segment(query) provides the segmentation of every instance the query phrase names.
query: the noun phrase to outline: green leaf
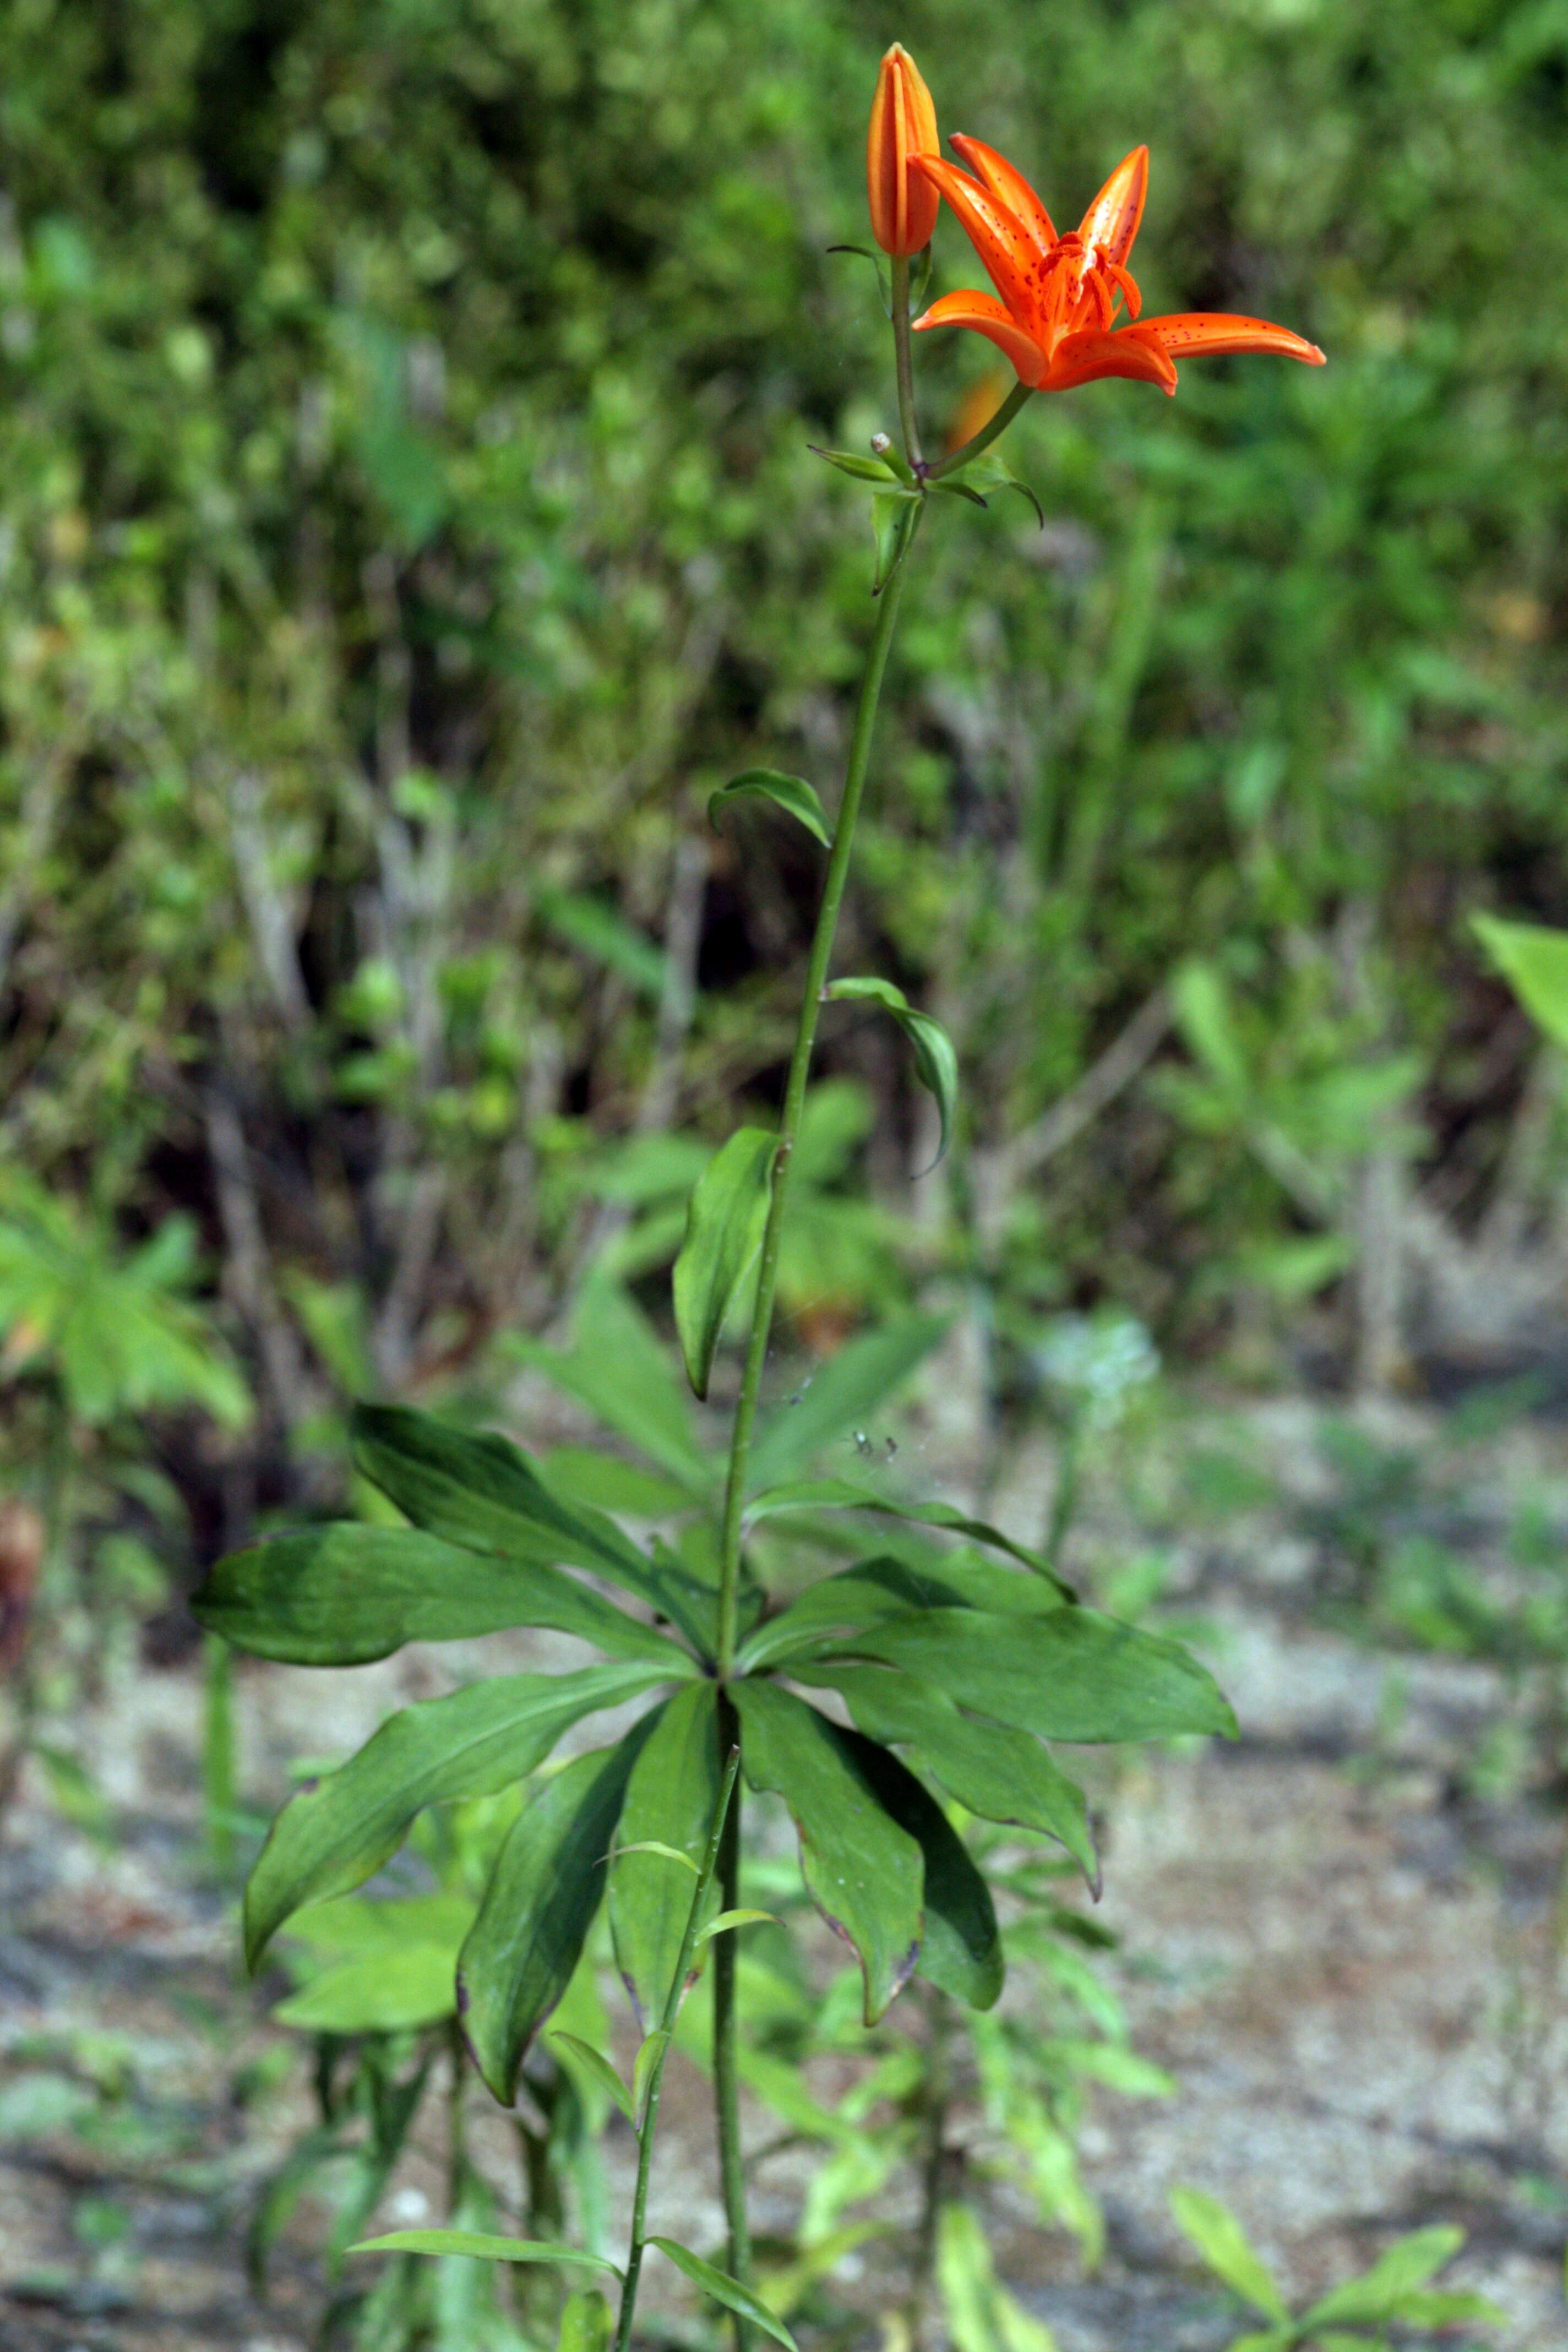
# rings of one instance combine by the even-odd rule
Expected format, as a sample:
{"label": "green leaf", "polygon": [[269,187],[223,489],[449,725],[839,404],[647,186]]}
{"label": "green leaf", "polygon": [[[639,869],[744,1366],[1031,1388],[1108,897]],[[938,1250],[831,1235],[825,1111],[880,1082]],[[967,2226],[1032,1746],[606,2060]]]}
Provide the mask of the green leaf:
{"label": "green leaf", "polygon": [[464,1945],[458,1971],[458,2002],[466,2036],[482,2077],[503,2106],[511,2104],[523,2055],[532,2036],[563,1994],[605,1891],[605,1864],[637,1757],[659,1719],[656,1709],[635,1726],[615,1748],[579,1758],[554,1777],[517,1821],[500,1850],[476,1922]]}
{"label": "green leaf", "polygon": [[895,1557],[881,1557],[860,1561],[852,1568],[818,1580],[779,1614],[763,1622],[743,1644],[737,1662],[742,1672],[753,1672],[801,1653],[814,1656],[827,1646],[830,1633],[848,1635],[885,1619],[902,1616],[913,1610],[970,1604],[957,1586],[945,1582],[939,1570],[916,1570]]}
{"label": "green leaf", "polygon": [[589,1503],[604,1512],[648,1520],[666,1520],[690,1509],[691,1496],[686,1488],[664,1475],[588,1447],[563,1446],[552,1448],[540,1465],[547,1482],[564,1501]]}
{"label": "green leaf", "polygon": [[434,2256],[461,2256],[488,2261],[526,2263],[549,2263],[597,2268],[619,2279],[624,2275],[613,2261],[560,2242],[522,2240],[463,2230],[435,2228],[403,2230],[356,2243],[347,2250],[355,2254],[374,2252],[404,2252]]}
{"label": "green leaf", "polygon": [[816,445],[807,445],[810,451],[851,478],[879,486],[896,486],[901,498],[911,495],[893,467],[880,457],[861,456],[856,453],[831,449]]}
{"label": "green leaf", "polygon": [[1439,2225],[1408,2234],[1395,2242],[1365,2274],[1336,2289],[1310,2308],[1300,2324],[1304,2330],[1344,2324],[1378,2326],[1402,2318],[1405,2299],[1419,2289],[1463,2247],[1465,2232],[1453,2225]]}
{"label": "green leaf", "polygon": [[929,486],[934,491],[957,497],[984,509],[988,509],[988,500],[956,475],[933,480]]}
{"label": "green leaf", "polygon": [[835,1628],[847,1637],[861,1628],[917,1611],[961,1607],[997,1615],[1030,1617],[1055,1613],[1066,1605],[1049,1585],[994,1563],[956,1555],[915,1566],[894,1554],[864,1559],[811,1586],[782,1612],[760,1624],[744,1641],[737,1659],[743,1672],[776,1666],[781,1659],[810,1661],[856,1645],[851,1639],[827,1639]]}
{"label": "green leaf", "polygon": [[841,1693],[858,1728],[886,1745],[909,1744],[959,1802],[982,1818],[1040,1831],[1058,1840],[1078,1863],[1093,1894],[1100,1895],[1100,1876],[1083,1791],[1066,1776],[1033,1736],[1008,1724],[965,1716],[933,1685],[886,1668],[821,1665],[800,1669],[800,1678],[826,1685]]}
{"label": "green leaf", "polygon": [[330,1968],[277,2006],[272,2013],[279,2022],[301,2030],[348,2034],[394,2032],[416,2029],[452,2016],[456,2009],[455,1970],[458,1945],[453,1942],[441,1944],[411,1943],[397,1950],[359,1957]]}
{"label": "green leaf", "polygon": [[816,789],[805,779],[757,767],[744,772],[711,795],[709,803],[710,822],[717,827],[724,809],[740,798],[752,797],[765,798],[793,816],[824,846],[831,847],[832,835],[824,808]]}
{"label": "green leaf", "polygon": [[982,494],[1000,488],[1010,488],[1018,492],[1032,507],[1042,529],[1045,523],[1043,509],[1033,488],[1015,474],[998,452],[993,449],[982,453],[964,466],[945,476],[936,487],[966,489],[984,501]]}
{"label": "green leaf", "polygon": [[712,2298],[736,2313],[791,2351],[795,2352],[795,2340],[788,2330],[755,2294],[737,2281],[673,2241],[661,2237],[650,2237],[647,2242],[658,2248],[683,2273]]}
{"label": "green leaf", "polygon": [[499,1434],[470,1434],[409,1408],[359,1404],[350,1425],[356,1466],[420,1529],[451,1543],[531,1564],[576,1566],[604,1575],[679,1622],[682,1597],[604,1512],[554,1495],[521,1450]]}
{"label": "green leaf", "polygon": [[1278,2325],[1288,2325],[1289,2314],[1279,2287],[1231,2211],[1213,2196],[1179,2185],[1170,2192],[1170,2206],[1176,2223],[1209,2266],[1232,2291]]}
{"label": "green leaf", "polygon": [[874,2024],[907,1981],[916,1964],[921,1920],[922,1856],[918,1842],[889,1816],[863,1768],[855,1741],[799,1699],[764,1681],[741,1681],[731,1691],[742,1723],[742,1762],[750,1784],[782,1795],[796,1824],[805,1885],[829,1925],[855,1948],[865,1984],[865,2021]]}
{"label": "green leaf", "polygon": [[773,1913],[754,1908],[740,1908],[721,1912],[700,1930],[696,1940],[699,1947],[720,1934],[751,1924],[782,1924]]}
{"label": "green leaf", "polygon": [[1508,2315],[1501,2307],[1479,2293],[1462,2290],[1426,2290],[1417,2288],[1402,2296],[1395,2317],[1400,2325],[1406,2327],[1438,2329],[1470,2324],[1497,2326],[1508,2325]]}
{"label": "green leaf", "polygon": [[319,1903],[295,1916],[289,1926],[289,1938],[310,1950],[345,1958],[383,1954],[403,1948],[410,1941],[449,1946],[454,1956],[473,1920],[475,1901],[462,1895],[429,1895],[383,1898],[353,1895]]}
{"label": "green leaf", "polygon": [[645,2114],[648,2090],[654,2070],[663,2051],[669,2045],[670,2034],[660,2027],[647,2035],[639,2046],[634,2064],[633,2094],[636,2121]]}
{"label": "green leaf", "polygon": [[938,2218],[936,2279],[947,2329],[956,2352],[1000,2352],[994,2323],[995,2277],[989,2246],[977,2220],[968,2206],[951,2199],[942,2202]]}
{"label": "green leaf", "polygon": [[193,1610],[203,1625],[254,1654],[300,1664],[348,1666],[380,1659],[410,1641],[453,1641],[523,1626],[548,1627],[577,1635],[614,1655],[656,1660],[671,1677],[687,1677],[700,1671],[690,1654],[652,1627],[638,1623],[606,1600],[554,1568],[521,1565],[453,1545],[416,1530],[336,1523],[268,1539],[219,1560],[193,1599]]}
{"label": "green leaf", "polygon": [[612,1861],[622,1855],[654,1855],[676,1864],[699,1878],[701,1874],[699,1866],[686,1854],[657,1839],[647,1839],[626,1843],[619,1843],[613,1849]]}
{"label": "green leaf", "polygon": [[738,1291],[758,1258],[768,1212],[779,1139],[771,1131],[744,1127],[731,1136],[710,1162],[691,1194],[685,1237],[672,1274],[675,1317],[689,1380],[697,1397],[706,1400],[719,1338]]}
{"label": "green leaf", "polygon": [[872,489],[871,517],[876,555],[872,595],[879,595],[889,583],[907,552],[921,504],[919,494],[902,486],[889,467],[885,469],[893,480],[891,488]]}
{"label": "green leaf", "polygon": [[582,2290],[568,2296],[563,2305],[559,2326],[556,2352],[609,2352],[613,2329],[613,2315],[607,2300],[598,2290]]}
{"label": "green leaf", "polygon": [[546,2037],[552,2047],[559,2046],[571,2053],[612,2101],[635,2126],[636,2116],[631,2094],[608,2059],[592,2045],[575,2035],[553,2029]]}
{"label": "green leaf", "polygon": [[1177,1643],[1083,1610],[1065,1607],[1037,1618],[944,1608],[886,1620],[838,1646],[902,1667],[942,1689],[957,1703],[1045,1738],[1088,1743],[1147,1739],[1189,1734],[1236,1734],[1235,1717],[1210,1675]]}
{"label": "green leaf", "polygon": [[1495,965],[1538,1026],[1559,1046],[1568,1047],[1568,931],[1478,914],[1471,916],[1471,926]]}
{"label": "green leaf", "polygon": [[609,1913],[616,1960],[640,2027],[661,2020],[694,1895],[690,1876],[699,1873],[721,1783],[715,1686],[707,1681],[683,1690],[667,1706],[632,1770],[621,1819],[617,1850],[609,1875]]}
{"label": "green leaf", "polygon": [[774,1486],[804,1471],[828,1444],[846,1443],[886,1402],[945,1334],[949,1317],[912,1313],[896,1318],[850,1341],[813,1375],[793,1402],[776,1409],[761,1432],[751,1456],[752,1482],[758,1491]]}
{"label": "green leaf", "polygon": [[960,1087],[956,1053],[943,1028],[931,1016],[910,1006],[902,991],[889,982],[872,977],[842,979],[829,985],[825,994],[832,1001],[875,1002],[891,1014],[909,1038],[914,1054],[917,1076],[937,1102],[941,1129],[938,1161],[949,1147]]}
{"label": "green leaf", "polygon": [[393,1715],[357,1754],[336,1770],[302,1786],[277,1817],[247,1886],[244,1909],[246,1955],[253,1970],[277,1928],[304,1905],[342,1894],[368,1879],[395,1852],[416,1815],[426,1805],[495,1793],[531,1773],[573,1723],[599,1709],[618,1705],[668,1679],[663,1666],[623,1663],[565,1675],[502,1676]]}
{"label": "green leaf", "polygon": [[887,1748],[856,1733],[839,1733],[888,1816],[919,1843],[923,1860],[923,1920],[917,1970],[937,1988],[975,2010],[990,2010],[1000,1994],[1005,1973],[997,1920],[988,1889],[944,1813],[927,1790]]}
{"label": "green leaf", "polygon": [[546,1376],[695,1495],[706,1495],[712,1480],[693,1433],[687,1401],[665,1349],[645,1316],[619,1286],[602,1279],[587,1283],[574,1317],[571,1344],[564,1350],[520,1335],[510,1335],[504,1344],[506,1353]]}
{"label": "green leaf", "polygon": [[[746,1517],[752,1522],[784,1512],[852,1509],[870,1511],[908,1523],[922,1525],[966,1536],[971,1540],[1006,1553],[1046,1580],[1055,1595],[1072,1600],[1073,1594],[1040,1552],[1019,1543],[988,1523],[968,1516],[955,1507],[941,1502],[906,1503],[883,1495],[876,1489],[837,1477],[791,1482],[756,1496],[746,1507]],[[1021,1609],[1055,1606],[1054,1598],[1025,1599],[1029,1588],[1023,1587],[1017,1603]]]}

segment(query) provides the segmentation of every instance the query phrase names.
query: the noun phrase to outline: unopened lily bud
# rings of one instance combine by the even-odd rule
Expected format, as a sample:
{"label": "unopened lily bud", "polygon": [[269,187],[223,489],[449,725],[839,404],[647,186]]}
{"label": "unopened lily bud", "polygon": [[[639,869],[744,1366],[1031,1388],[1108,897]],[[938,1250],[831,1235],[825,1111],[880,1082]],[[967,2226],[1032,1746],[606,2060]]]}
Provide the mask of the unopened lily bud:
{"label": "unopened lily bud", "polygon": [[939,138],[933,102],[915,63],[900,45],[895,44],[882,58],[871,113],[868,142],[868,189],[873,234],[879,246],[890,256],[908,257],[921,251],[931,240],[941,199],[935,185],[912,167],[915,155],[939,153]]}

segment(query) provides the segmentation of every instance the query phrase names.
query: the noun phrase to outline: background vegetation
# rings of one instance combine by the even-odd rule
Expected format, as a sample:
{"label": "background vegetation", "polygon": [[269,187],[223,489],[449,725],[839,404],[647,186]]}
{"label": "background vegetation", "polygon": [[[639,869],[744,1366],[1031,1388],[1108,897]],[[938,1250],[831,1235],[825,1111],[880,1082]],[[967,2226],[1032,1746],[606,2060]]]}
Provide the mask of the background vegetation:
{"label": "background vegetation", "polygon": [[[8,1214],[41,1214],[34,1180],[108,1247],[194,1219],[202,1282],[263,1400],[243,1444],[186,1448],[179,1480],[204,1554],[299,1479],[279,1446],[350,1371],[397,1388],[476,1360],[500,1328],[543,1323],[629,1209],[646,1263],[689,1171],[646,1144],[673,1124],[715,1136],[777,1084],[791,982],[759,976],[805,941],[811,854],[765,811],[709,833],[705,793],[752,758],[832,782],[867,602],[857,493],[805,459],[805,440],[858,441],[885,418],[879,325],[864,264],[825,248],[861,232],[860,141],[871,64],[894,32],[918,50],[945,117],[1016,153],[1068,217],[1127,144],[1147,134],[1156,163],[1141,258],[1148,299],[1287,317],[1331,351],[1323,375],[1237,362],[1189,369],[1174,404],[1113,383],[1035,409],[1017,445],[1048,511],[950,519],[903,644],[853,929],[954,1030],[970,1079],[965,1159],[895,1246],[843,1246],[815,1284],[821,1344],[921,1268],[981,1262],[1024,1304],[1111,1297],[1196,1339],[1233,1339],[1254,1291],[1315,1297],[1355,1263],[1368,1164],[1440,1179],[1472,1218],[1506,1152],[1533,1049],[1464,931],[1474,905],[1562,918],[1567,17],[1542,0],[1151,0],[966,9],[511,0],[17,1],[0,24],[0,624],[5,638],[0,996]],[[824,1143],[824,1177],[904,1208],[907,1171],[928,1159],[900,1055],[871,1021],[839,1013],[828,1055],[894,1117],[861,1166],[854,1097]],[[1036,1124],[1140,1013],[1161,1065],[1070,1143]],[[923,346],[931,417],[953,416],[977,376],[973,341]],[[35,1322],[9,1359],[39,1370]]]}

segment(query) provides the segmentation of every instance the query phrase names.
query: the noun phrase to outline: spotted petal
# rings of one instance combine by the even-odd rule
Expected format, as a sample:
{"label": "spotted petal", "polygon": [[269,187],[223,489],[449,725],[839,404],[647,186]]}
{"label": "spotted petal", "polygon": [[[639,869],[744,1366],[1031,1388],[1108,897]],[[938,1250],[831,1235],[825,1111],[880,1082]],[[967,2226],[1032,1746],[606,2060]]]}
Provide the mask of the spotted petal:
{"label": "spotted petal", "polygon": [[1144,320],[1136,329],[1122,331],[1150,339],[1173,357],[1231,352],[1264,352],[1290,357],[1311,366],[1325,363],[1322,350],[1291,331],[1263,320],[1230,314],[1194,313]]}
{"label": "spotted petal", "polygon": [[949,325],[971,328],[987,337],[1004,352],[1024,383],[1038,385],[1047,365],[1044,352],[1001,301],[979,289],[964,289],[943,296],[913,323],[916,331]]}
{"label": "spotted petal", "polygon": [[948,201],[1005,303],[1026,331],[1035,310],[1030,284],[1041,268],[1031,230],[976,179],[940,158],[921,153],[910,159]]}
{"label": "spotted petal", "polygon": [[1114,376],[1152,383],[1170,394],[1175,390],[1176,369],[1157,341],[1145,340],[1142,328],[1124,328],[1110,333],[1084,332],[1067,337],[1057,348],[1042,388],[1049,392],[1063,391],[1102,377]]}
{"label": "spotted petal", "polygon": [[1054,226],[1042,201],[1016,167],[984,142],[968,136],[954,134],[950,142],[974,174],[1001,204],[1024,225],[1042,258],[1048,255],[1058,240]]}
{"label": "spotted petal", "polygon": [[1139,230],[1147,190],[1149,151],[1145,144],[1134,149],[1113,172],[1082,219],[1079,233],[1087,248],[1091,246],[1118,266],[1125,263]]}

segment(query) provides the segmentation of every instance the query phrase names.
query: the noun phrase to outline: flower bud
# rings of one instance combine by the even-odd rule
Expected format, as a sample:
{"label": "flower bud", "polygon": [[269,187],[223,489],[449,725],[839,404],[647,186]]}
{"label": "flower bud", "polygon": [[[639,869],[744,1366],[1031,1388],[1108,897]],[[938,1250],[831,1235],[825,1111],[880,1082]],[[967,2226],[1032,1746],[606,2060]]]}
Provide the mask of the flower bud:
{"label": "flower bud", "polygon": [[939,138],[933,102],[917,67],[900,45],[895,44],[882,58],[871,113],[868,142],[868,187],[872,230],[878,245],[890,256],[907,257],[920,252],[931,240],[940,203],[938,190],[911,166],[914,155],[939,153]]}
{"label": "flower bud", "polygon": [[885,459],[892,447],[891,438],[887,433],[879,431],[870,436],[869,446],[873,455]]}

